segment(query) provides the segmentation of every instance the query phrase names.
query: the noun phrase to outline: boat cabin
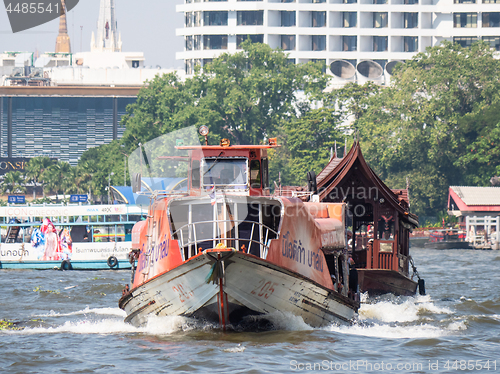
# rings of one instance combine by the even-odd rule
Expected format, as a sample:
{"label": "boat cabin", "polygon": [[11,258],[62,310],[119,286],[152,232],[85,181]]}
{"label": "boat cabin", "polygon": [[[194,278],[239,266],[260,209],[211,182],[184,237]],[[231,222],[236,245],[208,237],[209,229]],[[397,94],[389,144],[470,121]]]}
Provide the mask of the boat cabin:
{"label": "boat cabin", "polygon": [[170,220],[171,237],[178,241],[182,249],[183,261],[206,249],[213,248],[222,243],[229,248],[235,248],[262,258],[266,257],[270,241],[279,237],[278,229],[282,213],[282,205],[280,201],[270,197],[268,171],[267,149],[277,147],[275,140],[271,138],[270,145],[248,146],[231,145],[223,140],[219,146],[178,146],[177,149],[187,150],[189,154],[188,183],[188,192],[185,196],[168,199],[167,204],[168,219]]}
{"label": "boat cabin", "polygon": [[269,145],[245,146],[231,145],[223,140],[219,146],[180,146],[176,149],[189,151],[188,189],[191,196],[198,196],[212,189],[222,189],[228,194],[234,193],[250,196],[270,196],[269,186],[267,149],[277,147],[275,139],[271,139]]}

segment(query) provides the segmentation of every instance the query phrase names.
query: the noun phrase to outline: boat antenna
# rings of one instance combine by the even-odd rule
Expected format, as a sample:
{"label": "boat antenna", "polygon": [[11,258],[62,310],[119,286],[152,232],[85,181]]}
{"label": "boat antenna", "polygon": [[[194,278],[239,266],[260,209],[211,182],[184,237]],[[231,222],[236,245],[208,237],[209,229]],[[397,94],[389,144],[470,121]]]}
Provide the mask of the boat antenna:
{"label": "boat antenna", "polygon": [[410,180],[408,176],[406,178],[406,186],[408,202],[408,207],[410,210],[410,196],[409,192]]}

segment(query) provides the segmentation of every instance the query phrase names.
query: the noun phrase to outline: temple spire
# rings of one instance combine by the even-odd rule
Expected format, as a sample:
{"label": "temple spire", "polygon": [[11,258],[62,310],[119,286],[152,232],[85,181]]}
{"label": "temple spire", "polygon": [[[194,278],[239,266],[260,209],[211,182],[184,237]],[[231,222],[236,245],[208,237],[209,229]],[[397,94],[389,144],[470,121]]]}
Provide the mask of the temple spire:
{"label": "temple spire", "polygon": [[97,25],[97,34],[92,33],[91,50],[101,52],[107,51],[112,52],[121,52],[121,45],[122,47],[121,37],[117,30],[117,24],[116,20],[114,0],[101,0],[100,5],[99,19]]}
{"label": "temple spire", "polygon": [[65,0],[61,0],[61,4],[59,29],[59,33],[56,40],[55,53],[71,53],[70,38],[67,31],[66,14]]}

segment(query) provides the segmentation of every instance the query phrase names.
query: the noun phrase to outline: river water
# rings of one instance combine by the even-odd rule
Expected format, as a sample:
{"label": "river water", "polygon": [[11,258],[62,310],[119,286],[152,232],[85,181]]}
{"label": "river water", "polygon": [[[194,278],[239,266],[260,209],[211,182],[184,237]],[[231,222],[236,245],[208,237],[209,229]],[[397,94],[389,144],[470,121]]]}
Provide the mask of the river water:
{"label": "river water", "polygon": [[436,250],[413,248],[412,254],[421,277],[425,279],[427,295],[412,297],[382,297],[364,300],[356,323],[351,326],[330,326],[323,328],[312,328],[300,320],[288,315],[273,315],[276,331],[256,332],[222,332],[217,327],[178,317],[151,320],[147,327],[139,329],[123,322],[124,314],[117,306],[123,285],[129,282],[129,271],[62,271],[0,270],[1,297],[0,302],[0,320],[12,321],[19,330],[0,330],[0,373],[169,373],[173,372],[266,373],[320,372],[361,373],[399,372],[404,373],[500,373],[500,251]]}

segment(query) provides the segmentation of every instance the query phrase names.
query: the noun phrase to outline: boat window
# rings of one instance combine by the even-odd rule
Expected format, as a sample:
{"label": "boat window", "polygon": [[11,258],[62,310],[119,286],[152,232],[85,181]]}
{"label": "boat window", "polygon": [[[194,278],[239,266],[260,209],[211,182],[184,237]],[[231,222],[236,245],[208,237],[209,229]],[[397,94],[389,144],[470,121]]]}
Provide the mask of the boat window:
{"label": "boat window", "polygon": [[260,188],[261,186],[261,180],[260,175],[261,177],[260,165],[260,161],[258,160],[252,160],[250,164],[250,169],[251,187],[254,188]]}
{"label": "boat window", "polygon": [[385,240],[394,240],[394,219],[392,215],[383,215],[379,216],[381,217],[378,222],[378,239]]}
{"label": "boat window", "polygon": [[191,172],[191,184],[192,188],[200,188],[200,161],[198,160],[194,160],[192,161]]}
{"label": "boat window", "polygon": [[268,159],[266,158],[262,158],[262,187],[265,188],[269,187],[268,168]]}
{"label": "boat window", "polygon": [[203,176],[203,185],[207,187],[216,186],[234,186],[237,188],[246,187],[248,178],[247,163],[247,159],[222,159],[204,159],[202,164]]}
{"label": "boat window", "polygon": [[281,219],[282,206],[278,200],[227,197],[213,203],[210,198],[199,200],[175,200],[170,203],[168,208],[172,237],[179,242],[185,260],[203,250],[215,248],[220,242],[229,248],[233,248],[262,258],[266,258],[271,240],[280,237],[278,232]]}

